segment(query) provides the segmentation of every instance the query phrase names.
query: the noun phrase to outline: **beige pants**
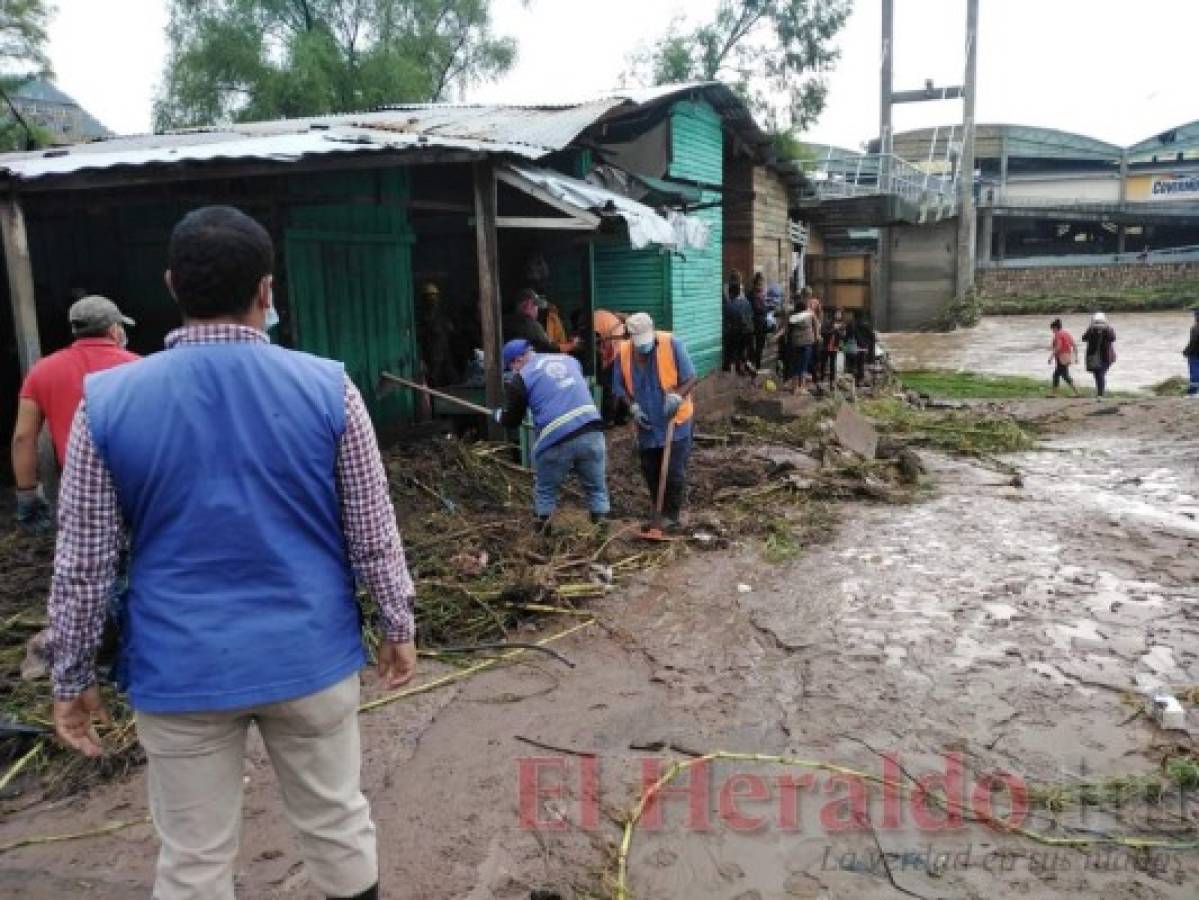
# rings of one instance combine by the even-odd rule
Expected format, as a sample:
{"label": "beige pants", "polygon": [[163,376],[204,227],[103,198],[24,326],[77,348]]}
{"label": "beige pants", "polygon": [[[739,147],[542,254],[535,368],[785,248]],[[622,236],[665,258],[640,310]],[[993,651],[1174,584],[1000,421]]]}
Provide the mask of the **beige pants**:
{"label": "beige pants", "polygon": [[356,674],[329,688],[303,698],[235,712],[165,715],[137,713],[137,732],[148,757],[150,810],[162,843],[153,897],[157,900],[232,900],[234,862],[238,849],[242,810],[245,745],[250,721],[256,722],[277,775],[288,820],[299,834],[301,849],[313,885],[330,897],[352,897],[377,883],[376,831],[360,786],[360,738],[358,728],[359,679]]}

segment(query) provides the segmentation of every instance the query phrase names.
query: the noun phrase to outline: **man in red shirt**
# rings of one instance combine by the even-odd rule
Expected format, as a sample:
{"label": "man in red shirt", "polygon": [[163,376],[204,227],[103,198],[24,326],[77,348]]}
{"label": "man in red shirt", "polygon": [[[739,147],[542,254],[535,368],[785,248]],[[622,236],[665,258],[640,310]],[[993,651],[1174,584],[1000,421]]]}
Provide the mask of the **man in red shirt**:
{"label": "man in red shirt", "polygon": [[39,486],[37,468],[37,441],[44,419],[48,424],[59,466],[65,465],[66,448],[72,421],[81,399],[86,375],[136,360],[138,356],[124,349],[127,342],[124,326],[135,324],[133,320],[123,315],[114,302],[101,296],[91,295],[76,301],[69,309],[69,322],[75,339],[72,345],[40,360],[30,370],[21,389],[17,418],[12,441],[12,462],[16,484],[18,526],[30,533],[44,533],[51,528],[50,512]]}
{"label": "man in red shirt", "polygon": [[1049,363],[1055,366],[1052,378],[1052,387],[1050,396],[1056,396],[1060,381],[1064,380],[1070,388],[1074,396],[1080,396],[1069,372],[1069,365],[1077,362],[1078,356],[1076,344],[1072,336],[1063,326],[1061,318],[1054,320],[1051,324],[1052,339],[1050,348],[1051,352]]}

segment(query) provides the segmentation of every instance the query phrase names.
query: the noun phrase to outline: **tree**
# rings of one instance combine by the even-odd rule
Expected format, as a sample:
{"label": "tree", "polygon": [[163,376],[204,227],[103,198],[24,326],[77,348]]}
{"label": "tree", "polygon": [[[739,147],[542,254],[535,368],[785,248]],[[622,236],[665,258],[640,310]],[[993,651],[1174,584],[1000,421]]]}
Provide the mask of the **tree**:
{"label": "tree", "polygon": [[829,43],[847,20],[851,0],[720,0],[713,21],[688,30],[684,21],[676,20],[667,34],[633,60],[635,72],[656,85],[677,82],[722,80],[728,82],[774,131],[802,131],[812,124],[823,110],[827,94],[826,74],[840,55]]}
{"label": "tree", "polygon": [[4,98],[0,102],[0,150],[32,149],[46,142],[45,132],[25,122],[13,104],[11,98],[21,85],[35,77],[49,75],[49,63],[46,51],[48,41],[47,30],[52,11],[47,0],[0,0],[0,94]]}
{"label": "tree", "polygon": [[163,87],[154,109],[155,126],[163,128],[363,110],[388,103],[438,101],[472,84],[495,78],[510,69],[516,58],[515,40],[492,34],[489,0],[171,0],[168,36],[170,48]]}

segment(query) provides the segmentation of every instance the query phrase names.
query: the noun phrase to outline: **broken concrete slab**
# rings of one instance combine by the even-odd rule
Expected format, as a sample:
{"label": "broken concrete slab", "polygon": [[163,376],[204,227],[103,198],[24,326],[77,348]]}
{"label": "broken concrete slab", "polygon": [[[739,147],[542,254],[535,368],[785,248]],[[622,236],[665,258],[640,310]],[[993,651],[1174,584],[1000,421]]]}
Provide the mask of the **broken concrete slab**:
{"label": "broken concrete slab", "polygon": [[848,405],[842,405],[838,411],[833,427],[834,434],[839,444],[844,448],[866,459],[875,459],[879,440],[877,430],[870,421]]}
{"label": "broken concrete slab", "polygon": [[812,456],[793,447],[777,444],[767,444],[754,449],[753,458],[767,462],[772,466],[772,474],[794,470],[801,471],[814,471],[820,468],[820,461]]}

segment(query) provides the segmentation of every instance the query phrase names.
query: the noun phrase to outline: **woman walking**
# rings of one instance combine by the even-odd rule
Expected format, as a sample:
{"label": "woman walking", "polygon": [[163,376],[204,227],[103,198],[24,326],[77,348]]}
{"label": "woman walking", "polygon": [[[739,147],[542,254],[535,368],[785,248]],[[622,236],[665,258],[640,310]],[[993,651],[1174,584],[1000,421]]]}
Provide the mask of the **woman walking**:
{"label": "woman walking", "polygon": [[1097,398],[1101,400],[1105,396],[1107,372],[1116,359],[1116,353],[1114,345],[1116,338],[1115,332],[1102,312],[1096,312],[1092,317],[1091,323],[1082,336],[1086,349],[1085,363],[1088,371],[1092,373],[1096,384]]}

